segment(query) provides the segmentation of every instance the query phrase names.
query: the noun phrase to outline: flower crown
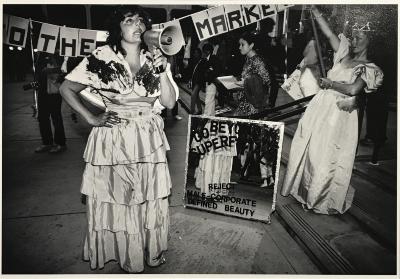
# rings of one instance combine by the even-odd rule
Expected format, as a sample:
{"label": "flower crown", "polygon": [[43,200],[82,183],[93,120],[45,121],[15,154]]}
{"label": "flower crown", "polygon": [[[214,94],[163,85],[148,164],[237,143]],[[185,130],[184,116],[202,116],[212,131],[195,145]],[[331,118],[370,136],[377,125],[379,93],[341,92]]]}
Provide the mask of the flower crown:
{"label": "flower crown", "polygon": [[358,24],[357,22],[352,26],[352,30],[356,31],[371,32],[375,30],[372,30],[370,26],[370,22],[368,22],[364,25]]}

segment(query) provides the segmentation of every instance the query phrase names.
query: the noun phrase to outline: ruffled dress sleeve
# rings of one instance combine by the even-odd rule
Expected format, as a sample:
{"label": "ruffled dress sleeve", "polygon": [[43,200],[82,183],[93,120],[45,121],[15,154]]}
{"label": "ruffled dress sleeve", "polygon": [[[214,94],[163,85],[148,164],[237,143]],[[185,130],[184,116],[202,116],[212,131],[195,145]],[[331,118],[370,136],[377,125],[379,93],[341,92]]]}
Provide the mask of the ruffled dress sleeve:
{"label": "ruffled dress sleeve", "polygon": [[65,79],[70,81],[75,82],[91,87],[99,89],[101,86],[100,80],[96,72],[88,71],[90,57],[95,56],[95,52],[93,52],[90,56],[86,57],[67,75],[66,75]]}
{"label": "ruffled dress sleeve", "polygon": [[375,92],[379,86],[381,86],[383,82],[383,79],[384,75],[382,70],[376,65],[372,63],[367,63],[369,64],[361,64],[355,67],[354,70],[354,75],[362,78],[366,84],[365,91],[367,93]]}
{"label": "ruffled dress sleeve", "polygon": [[350,43],[350,42],[345,35],[341,33],[341,34],[338,35],[338,37],[340,41],[338,49],[334,54],[334,58],[333,61],[334,65],[338,63],[349,53]]}
{"label": "ruffled dress sleeve", "polygon": [[98,48],[92,52],[92,54],[84,58],[81,62],[66,78],[71,81],[77,82],[102,91],[115,93],[116,94],[128,94],[133,90],[132,76],[126,66],[122,56],[120,57],[107,45]]}

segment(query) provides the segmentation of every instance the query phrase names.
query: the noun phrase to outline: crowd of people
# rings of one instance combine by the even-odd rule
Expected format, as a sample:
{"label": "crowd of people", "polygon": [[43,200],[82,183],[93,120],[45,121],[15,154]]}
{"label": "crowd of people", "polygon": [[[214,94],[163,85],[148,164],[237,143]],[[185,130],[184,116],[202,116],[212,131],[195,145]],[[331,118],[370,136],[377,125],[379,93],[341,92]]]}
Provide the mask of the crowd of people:
{"label": "crowd of people", "polygon": [[[131,272],[142,272],[145,264],[154,267],[165,263],[169,223],[168,197],[171,192],[171,182],[166,153],[170,148],[164,132],[163,108],[172,109],[175,119],[180,120],[177,104],[179,94],[173,76],[188,82],[191,93],[190,113],[194,115],[216,115],[216,109],[229,105],[234,109],[226,115],[245,118],[275,106],[278,90],[276,75],[285,71],[294,72],[289,79],[298,86],[300,97],[314,95],[300,121],[292,142],[287,169],[281,195],[291,195],[302,204],[304,209],[323,214],[343,214],[351,205],[354,194],[350,181],[360,133],[360,114],[363,109],[363,100],[366,94],[377,94],[383,81],[383,71],[370,59],[369,50],[376,32],[373,23],[367,21],[348,26],[353,33],[335,34],[317,6],[310,7],[316,22],[326,40],[321,42],[323,58],[329,57],[327,42],[334,52],[332,65],[326,61],[327,76],[323,75],[315,35],[306,35],[299,60],[292,68],[286,61],[280,38],[271,38],[256,30],[248,30],[235,37],[217,37],[191,47],[190,58],[184,63],[175,60],[172,71],[167,58],[159,49],[150,52],[142,40],[142,34],[151,28],[149,15],[138,6],[117,6],[109,18],[107,44],[98,48],[90,55],[62,70],[63,63],[58,55],[44,55],[38,71],[39,89],[39,124],[43,144],[34,151],[57,153],[66,150],[65,134],[61,114],[62,99],[88,123],[93,127],[89,136],[84,154],[85,168],[80,192],[86,196],[87,216],[87,230],[83,248],[84,259],[90,262],[90,268],[101,268],[110,260],[118,261],[122,269]],[[234,156],[240,156],[242,181],[248,180],[251,169],[257,166],[261,177],[260,187],[274,187],[276,164],[271,148],[277,149],[268,136],[260,136],[251,128],[238,145],[223,156],[216,154],[203,159],[197,172],[201,186],[208,179],[215,161],[222,162],[231,169]],[[96,115],[85,106],[78,93],[87,87],[103,100],[106,110]],[[224,91],[216,78],[226,74],[237,76],[239,89],[233,96]],[[383,132],[370,128],[364,141],[373,140],[379,148],[384,142]],[[199,95],[202,90],[206,94],[204,111]],[[371,104],[367,113],[369,119],[373,110]],[[154,67],[161,67],[161,73],[155,73]],[[55,130],[53,135],[50,124],[51,119]],[[273,24],[268,18],[268,30]],[[371,96],[367,103],[375,102]],[[230,176],[227,170],[224,176]]]}

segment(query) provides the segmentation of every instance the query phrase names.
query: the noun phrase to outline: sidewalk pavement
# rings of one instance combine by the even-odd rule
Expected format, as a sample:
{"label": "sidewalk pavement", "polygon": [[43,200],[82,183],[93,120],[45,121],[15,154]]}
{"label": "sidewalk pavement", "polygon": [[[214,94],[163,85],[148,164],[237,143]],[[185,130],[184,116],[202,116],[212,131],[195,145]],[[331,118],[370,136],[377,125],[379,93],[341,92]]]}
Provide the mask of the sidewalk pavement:
{"label": "sidewalk pavement", "polygon": [[[36,154],[32,151],[41,143],[37,120],[31,117],[32,91],[22,92],[22,83],[3,84],[3,165],[2,266],[2,273],[81,274],[125,274],[116,262],[110,262],[102,270],[90,270],[89,263],[82,261],[82,244],[85,228],[85,209],[80,192],[80,184],[84,165],[82,155],[90,128],[82,119],[78,118],[78,123],[74,123],[70,116],[70,110],[64,103],[63,108],[64,122],[67,138],[67,151],[60,154]],[[168,157],[173,186],[170,202],[170,219],[169,248],[166,254],[167,264],[157,268],[146,267],[144,273],[164,274],[193,273],[224,273],[245,274],[249,273],[272,274],[316,274],[320,272],[304,252],[285,230],[273,214],[271,225],[185,208],[183,204],[186,141],[188,114],[181,108],[179,112],[184,119],[176,122],[168,112],[165,128],[171,147]]]}

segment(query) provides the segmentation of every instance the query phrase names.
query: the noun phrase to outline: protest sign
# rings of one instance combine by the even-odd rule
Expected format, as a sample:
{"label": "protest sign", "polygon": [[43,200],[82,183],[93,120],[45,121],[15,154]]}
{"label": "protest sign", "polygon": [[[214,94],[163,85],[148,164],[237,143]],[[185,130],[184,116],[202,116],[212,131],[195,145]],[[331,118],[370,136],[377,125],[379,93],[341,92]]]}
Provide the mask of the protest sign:
{"label": "protest sign", "polygon": [[185,201],[185,206],[232,216],[269,222],[270,214],[274,211],[277,187],[284,127],[283,123],[262,121],[215,117],[195,116],[191,115],[189,120],[186,164]]}

